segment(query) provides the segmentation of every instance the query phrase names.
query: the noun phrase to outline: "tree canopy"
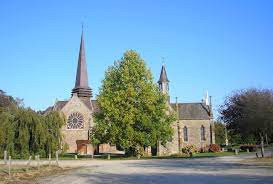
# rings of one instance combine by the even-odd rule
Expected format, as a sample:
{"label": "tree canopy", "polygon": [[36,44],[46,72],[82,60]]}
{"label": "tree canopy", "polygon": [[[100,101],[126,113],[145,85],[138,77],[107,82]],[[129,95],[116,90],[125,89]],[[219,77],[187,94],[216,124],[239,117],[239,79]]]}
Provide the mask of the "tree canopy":
{"label": "tree canopy", "polygon": [[6,149],[10,156],[21,158],[27,158],[27,156],[35,154],[40,154],[41,156],[45,156],[56,151],[60,149],[61,138],[62,138],[60,130],[65,121],[63,116],[61,116],[59,112],[51,112],[45,115],[37,113],[29,108],[25,108],[19,105],[13,97],[5,95],[4,92],[0,94],[2,100],[0,104],[0,154],[1,156]]}
{"label": "tree canopy", "polygon": [[157,141],[160,141],[164,144],[172,136],[173,132],[170,124],[175,120],[174,115],[168,112],[167,97],[160,92],[157,86],[153,81],[152,75],[149,69],[147,69],[145,62],[135,51],[130,50],[125,52],[121,60],[115,62],[114,65],[109,67],[105,75],[97,100],[101,111],[95,115],[95,121],[96,123],[91,138],[94,143],[108,143],[117,145],[118,148],[124,149],[128,153],[136,153],[140,147],[142,148],[156,145]]}
{"label": "tree canopy", "polygon": [[220,109],[221,119],[226,123],[230,133],[237,136],[244,143],[253,143],[257,141],[261,138],[269,136],[273,134],[273,91],[266,89],[256,89],[252,88],[254,89],[249,89],[237,91],[226,99],[224,105],[222,105]]}

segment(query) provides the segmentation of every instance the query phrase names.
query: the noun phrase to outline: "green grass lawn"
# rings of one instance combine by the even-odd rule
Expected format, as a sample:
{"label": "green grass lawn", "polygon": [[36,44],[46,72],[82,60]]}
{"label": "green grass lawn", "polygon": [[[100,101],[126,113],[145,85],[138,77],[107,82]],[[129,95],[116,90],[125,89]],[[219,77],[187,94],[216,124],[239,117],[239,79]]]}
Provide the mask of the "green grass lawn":
{"label": "green grass lawn", "polygon": [[[206,153],[198,153],[193,155],[194,158],[209,157],[217,157],[226,156],[230,156],[235,155],[234,152],[219,152],[215,153],[210,152]],[[244,152],[240,152],[239,154],[246,153]]]}
{"label": "green grass lawn", "polygon": [[[141,157],[141,159],[175,159],[179,158],[184,159],[191,158],[195,158],[214,157],[231,156],[235,155],[234,152],[219,152],[215,153],[210,152],[206,153],[197,153],[192,155],[194,156],[190,157],[189,156],[184,154],[180,155],[178,154],[167,156],[155,156],[145,157]],[[134,157],[127,157],[123,155],[111,155],[111,160],[135,160],[138,158]],[[59,160],[73,160],[75,159],[75,155],[73,154],[66,154],[59,157]],[[95,159],[104,160],[108,160],[107,155],[95,155],[94,158]],[[78,155],[78,160],[90,159],[93,158],[89,155]],[[238,154],[244,154],[247,152],[241,152]]]}

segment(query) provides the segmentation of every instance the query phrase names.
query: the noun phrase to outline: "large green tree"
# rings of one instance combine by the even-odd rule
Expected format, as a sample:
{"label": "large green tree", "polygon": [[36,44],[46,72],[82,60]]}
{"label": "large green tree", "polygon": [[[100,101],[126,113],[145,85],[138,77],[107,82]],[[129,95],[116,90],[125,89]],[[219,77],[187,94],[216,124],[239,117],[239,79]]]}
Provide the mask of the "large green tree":
{"label": "large green tree", "polygon": [[121,60],[115,62],[113,66],[109,67],[106,73],[97,99],[101,111],[95,115],[95,120],[96,124],[91,137],[94,143],[108,143],[117,145],[117,147],[125,150],[127,154],[138,154],[142,148],[155,145],[159,140],[163,145],[172,136],[173,132],[170,124],[175,120],[174,115],[168,112],[167,97],[160,92],[153,80],[151,72],[146,66],[145,61],[134,51],[130,50],[125,52]]}
{"label": "large green tree", "polygon": [[61,132],[61,128],[64,124],[65,121],[63,116],[58,112],[50,112],[45,115],[40,114],[34,111],[29,108],[25,108],[12,97],[6,95],[3,91],[0,95],[0,157],[5,150],[13,157],[23,158],[27,158],[27,156],[35,154],[40,154],[41,156],[45,156],[56,151],[60,149],[60,144],[62,137]]}
{"label": "large green tree", "polygon": [[215,122],[214,124],[215,128],[215,138],[216,144],[220,144],[222,145],[226,143],[226,136],[225,125],[223,123],[219,122]]}
{"label": "large green tree", "polygon": [[[268,135],[272,135],[273,131],[273,91],[266,89],[248,89],[246,90],[241,90],[236,92],[232,95],[227,98],[224,104],[220,109],[221,119],[226,123],[230,133],[234,135],[238,135],[244,140],[250,142],[260,139],[261,143],[261,147],[263,147],[264,138],[267,139]],[[262,154],[263,150],[262,148]]]}

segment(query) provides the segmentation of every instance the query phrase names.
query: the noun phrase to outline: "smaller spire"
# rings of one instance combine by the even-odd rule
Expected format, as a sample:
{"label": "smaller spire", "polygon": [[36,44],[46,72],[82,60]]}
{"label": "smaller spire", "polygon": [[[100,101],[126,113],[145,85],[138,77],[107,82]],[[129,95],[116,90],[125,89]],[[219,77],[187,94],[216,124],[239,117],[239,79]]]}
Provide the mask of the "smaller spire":
{"label": "smaller spire", "polygon": [[169,82],[167,75],[166,69],[165,68],[165,64],[162,64],[161,72],[160,77],[158,83]]}
{"label": "smaller spire", "polygon": [[208,90],[207,92],[206,90],[205,103],[208,107],[210,105],[209,100]]}

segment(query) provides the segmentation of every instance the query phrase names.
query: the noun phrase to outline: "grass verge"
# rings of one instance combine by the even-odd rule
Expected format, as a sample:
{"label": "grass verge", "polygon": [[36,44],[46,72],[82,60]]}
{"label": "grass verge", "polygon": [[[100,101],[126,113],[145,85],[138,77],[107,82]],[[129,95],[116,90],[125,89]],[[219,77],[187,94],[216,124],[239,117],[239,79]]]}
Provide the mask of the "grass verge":
{"label": "grass verge", "polygon": [[245,159],[244,162],[247,163],[258,165],[265,166],[273,166],[273,157],[265,157],[263,158],[257,158]]}
{"label": "grass verge", "polygon": [[[199,153],[193,154],[192,158],[185,154],[176,154],[168,156],[157,156],[141,157],[141,159],[176,159],[180,158],[182,159],[193,158],[197,158],[214,157],[231,156],[235,155],[234,152],[220,152],[214,153],[211,152],[207,153]],[[137,158],[132,156],[128,157],[127,157],[123,155],[111,155],[111,160],[137,160]],[[74,160],[74,155],[70,154],[67,154],[60,157],[60,160]],[[103,160],[108,160],[107,155],[98,155],[94,156],[94,159]],[[85,155],[87,156],[82,155],[77,157],[79,158],[77,159],[82,160],[87,159],[91,159],[91,156]],[[241,152],[238,154],[243,154],[247,152]]]}
{"label": "grass verge", "polygon": [[41,177],[49,176],[62,173],[68,170],[70,169],[68,168],[63,168],[56,166],[40,166],[39,170],[37,167],[31,167],[27,170],[26,166],[18,165],[12,165],[11,176],[9,176],[8,171],[8,167],[9,166],[1,164],[3,165],[0,165],[0,175],[1,181],[0,179],[0,184],[31,184],[36,182],[34,181]]}

